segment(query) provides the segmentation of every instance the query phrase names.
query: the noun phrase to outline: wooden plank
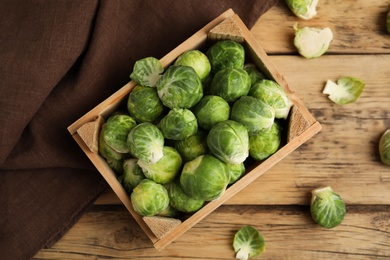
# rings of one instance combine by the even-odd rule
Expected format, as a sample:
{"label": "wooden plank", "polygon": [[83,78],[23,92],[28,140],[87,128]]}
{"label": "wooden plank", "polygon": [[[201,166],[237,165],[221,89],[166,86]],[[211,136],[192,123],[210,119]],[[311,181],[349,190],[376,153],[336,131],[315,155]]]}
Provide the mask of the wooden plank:
{"label": "wooden plank", "polygon": [[154,248],[152,243],[123,206],[117,206],[105,207],[99,206],[84,215],[80,221],[56,244],[50,249],[43,249],[34,258],[39,259],[104,259],[108,258],[125,259],[234,259],[234,252],[232,248],[232,241],[235,232],[244,225],[252,225],[260,231],[266,242],[266,252],[258,259],[386,259],[390,257],[390,207],[350,207],[342,224],[333,229],[324,229],[313,223],[310,216],[309,207],[285,207],[243,206],[222,206],[204,219],[185,234],[162,251],[158,251]]}
{"label": "wooden plank", "polygon": [[294,16],[283,1],[279,1],[278,5],[273,7],[259,19],[252,29],[253,34],[268,54],[276,54],[297,53],[295,46],[293,44],[294,30],[292,28],[295,22],[299,22],[299,26],[321,27],[330,27],[334,35],[334,38],[329,49],[329,53],[370,53],[374,54],[381,53],[390,53],[390,44],[389,35],[386,31],[386,14],[389,9],[389,1],[377,0],[368,1],[366,0],[348,1],[338,0],[321,0],[318,4],[316,16],[310,20],[305,21]]}

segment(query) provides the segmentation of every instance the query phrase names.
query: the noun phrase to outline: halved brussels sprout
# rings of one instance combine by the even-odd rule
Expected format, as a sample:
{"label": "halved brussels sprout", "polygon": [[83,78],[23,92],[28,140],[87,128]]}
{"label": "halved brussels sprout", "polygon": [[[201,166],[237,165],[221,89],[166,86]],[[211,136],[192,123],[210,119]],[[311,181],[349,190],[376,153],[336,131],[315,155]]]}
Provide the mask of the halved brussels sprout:
{"label": "halved brussels sprout", "polygon": [[244,69],[230,68],[225,68],[227,69],[222,69],[217,72],[214,77],[211,86],[210,90],[211,94],[220,96],[228,102],[234,102],[239,98],[248,94],[251,86],[251,80],[248,74]]}
{"label": "halved brussels sprout", "polygon": [[171,182],[177,175],[181,171],[182,161],[180,154],[173,147],[165,146],[163,148],[163,157],[155,163],[148,163],[142,160],[138,160],[137,164],[141,167],[144,174],[147,178],[152,180],[157,183],[164,184]]}
{"label": "halved brussels sprout", "polygon": [[312,190],[311,209],[311,215],[314,221],[321,226],[325,228],[332,228],[340,224],[343,220],[346,213],[346,206],[340,195],[334,192],[331,187],[330,186],[319,188]]}
{"label": "halved brussels sprout", "polygon": [[245,167],[244,163],[237,164],[233,164],[227,163],[227,167],[230,174],[230,179],[229,184],[232,184],[236,182],[245,172]]}
{"label": "halved brussels sprout", "polygon": [[381,161],[385,164],[390,166],[390,129],[387,129],[382,135],[379,142],[379,150]]}
{"label": "halved brussels sprout", "polygon": [[195,116],[191,110],[174,108],[174,109],[170,110],[168,114],[159,121],[158,126],[162,133],[165,138],[173,140],[182,140],[196,133],[198,129],[198,125],[197,120]]}
{"label": "halved brussels sprout", "polygon": [[249,139],[249,152],[250,156],[256,160],[263,160],[275,153],[278,149],[280,145],[281,141],[281,132],[279,124],[275,121],[270,129],[262,131],[258,134],[250,136]]}
{"label": "halved brussels sprout", "polygon": [[294,44],[298,50],[299,54],[308,59],[315,58],[322,56],[328,49],[333,38],[333,34],[330,28],[324,28],[304,27],[299,29],[297,22],[294,26],[295,34],[294,40]]}
{"label": "halved brussels sprout", "polygon": [[240,43],[230,40],[223,40],[215,43],[208,49],[206,54],[209,59],[213,73],[217,73],[219,70],[227,68],[233,68],[242,69],[244,65],[245,57],[245,52],[244,48]]}
{"label": "halved brussels sprout", "polygon": [[106,125],[103,133],[103,137],[106,144],[116,151],[120,153],[128,153],[129,149],[127,145],[127,136],[132,128],[134,128],[137,124],[134,118],[128,115],[122,114],[116,114],[109,117],[106,123]]}
{"label": "halved brussels sprout", "polygon": [[160,116],[163,111],[163,105],[158,96],[156,88],[147,87],[138,85],[130,92],[127,103],[127,108],[130,115],[133,116],[138,123],[148,122],[152,122],[156,120]]}
{"label": "halved brussels sprout", "polygon": [[134,66],[133,71],[130,75],[130,78],[142,86],[155,87],[156,83],[160,78],[162,73],[163,73],[164,69],[162,65],[159,60],[153,57],[146,57],[135,62]]}
{"label": "halved brussels sprout", "polygon": [[248,131],[243,124],[232,120],[226,120],[215,125],[210,131],[207,137],[207,144],[211,153],[217,157],[217,158],[226,163],[237,164],[243,163],[249,155],[249,140]]}
{"label": "halved brussels sprout", "polygon": [[288,6],[293,13],[298,17],[305,20],[308,20],[312,18],[317,14],[316,7],[318,3],[318,0],[286,0]]}
{"label": "halved brussels sprout", "polygon": [[230,119],[238,122],[242,124],[247,128],[249,135],[259,134],[262,131],[269,129],[272,125],[274,121],[275,117],[275,110],[269,105],[263,101],[254,97],[250,96],[243,96],[233,104]]}
{"label": "halved brussels sprout", "polygon": [[338,104],[343,105],[355,102],[359,98],[365,87],[365,83],[361,80],[357,78],[353,77],[342,77],[336,83],[330,80],[327,80],[323,93],[328,95],[329,99]]}
{"label": "halved brussels sprout", "polygon": [[188,195],[188,194],[184,192],[181,186],[180,181],[179,179],[175,179],[175,180],[166,185],[166,189],[167,189],[170,202],[170,205],[174,208],[181,212],[189,213],[194,212],[198,210],[204,205],[205,201],[200,199],[197,199]]}
{"label": "halved brussels sprout", "polygon": [[194,198],[199,200],[210,201],[219,198],[225,191],[230,179],[230,176],[225,163],[211,155],[207,154],[208,155],[202,155],[189,162],[185,163],[180,178],[180,183],[182,188],[185,193]]}
{"label": "halved brussels sprout", "polygon": [[175,143],[175,147],[181,156],[184,162],[187,162],[192,160],[201,155],[208,153],[207,140],[206,142],[207,134],[202,129],[198,129],[198,131],[193,135],[189,137],[182,140],[177,140]]}
{"label": "halved brussels sprout", "polygon": [[146,162],[151,163],[155,163],[163,157],[164,136],[163,135],[158,127],[148,122],[139,124],[132,129],[128,135],[127,139],[127,143],[131,154],[135,157]]}
{"label": "halved brussels sprout", "polygon": [[144,216],[153,216],[157,214],[165,209],[169,206],[169,198],[168,193],[166,189],[163,185],[156,183],[153,181],[148,179],[144,179],[134,188],[131,194],[131,202],[134,209],[139,215]]}
{"label": "halved brussels sprout", "polygon": [[251,86],[252,86],[256,83],[263,79],[266,79],[266,76],[259,70],[255,64],[251,63],[248,63],[244,65],[244,69],[248,74],[251,80]]}
{"label": "halved brussels sprout", "polygon": [[222,121],[229,119],[230,113],[230,107],[227,101],[222,98],[222,97],[214,95],[207,95],[202,98],[192,109],[193,112],[197,119],[199,126],[206,130],[210,130],[214,125]]}
{"label": "halved brussels sprout", "polygon": [[189,66],[193,68],[196,72],[199,78],[203,81],[209,76],[211,70],[211,66],[209,61],[206,55],[202,52],[198,50],[190,50],[181,54],[176,60],[174,64],[174,65]]}
{"label": "halved brussels sprout", "polygon": [[130,194],[134,188],[135,187],[144,179],[146,178],[142,171],[141,167],[139,167],[137,163],[138,159],[134,158],[131,158],[124,160],[122,165],[123,169],[122,180],[121,182],[126,191]]}
{"label": "halved brussels sprout", "polygon": [[249,225],[243,227],[237,231],[234,237],[233,244],[234,251],[236,252],[236,259],[245,260],[251,257],[255,257],[266,251],[265,250],[265,243],[264,239],[257,229]]}
{"label": "halved brussels sprout", "polygon": [[156,85],[158,94],[163,104],[171,109],[176,108],[190,108],[196,104],[203,96],[203,87],[200,79],[193,68],[188,66],[182,66],[170,65]]}

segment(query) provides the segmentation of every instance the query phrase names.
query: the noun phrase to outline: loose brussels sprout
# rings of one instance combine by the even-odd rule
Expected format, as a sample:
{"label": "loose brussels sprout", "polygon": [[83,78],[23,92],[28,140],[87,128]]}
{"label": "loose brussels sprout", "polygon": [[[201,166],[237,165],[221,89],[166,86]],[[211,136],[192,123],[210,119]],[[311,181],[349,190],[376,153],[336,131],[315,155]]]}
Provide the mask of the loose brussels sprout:
{"label": "loose brussels sprout", "polygon": [[322,28],[304,27],[299,29],[297,23],[294,25],[295,35],[294,40],[294,44],[298,50],[299,54],[308,59],[315,58],[322,56],[328,49],[333,38],[333,34],[330,28]]}
{"label": "loose brussels sprout", "polygon": [[164,69],[162,65],[159,60],[153,57],[147,57],[142,59],[135,62],[134,66],[133,71],[130,75],[130,78],[142,86],[155,87],[157,81],[159,80]]}
{"label": "loose brussels sprout", "polygon": [[148,179],[144,179],[134,188],[131,194],[131,199],[132,205],[135,211],[142,216],[153,216],[157,214],[165,209],[169,206],[169,198],[168,193],[166,189],[163,185],[155,183],[154,181]]}
{"label": "loose brussels sprout", "polygon": [[156,120],[160,115],[163,111],[163,105],[158,96],[156,89],[154,88],[138,85],[130,92],[127,103],[127,108],[130,115],[135,118],[138,123],[147,122],[152,122]]}
{"label": "loose brussels sprout", "polygon": [[289,99],[285,91],[281,88],[279,84],[272,80],[264,79],[253,85],[250,90],[248,95],[259,99],[263,101],[275,109],[275,118],[282,119],[287,119],[292,104]]}
{"label": "loose brussels sprout", "polygon": [[181,212],[190,213],[194,212],[200,209],[204,204],[204,200],[194,198],[188,195],[183,190],[181,186],[180,181],[179,179],[175,179],[175,180],[166,185],[166,189],[167,189],[170,202],[170,205],[174,208]]}
{"label": "loose brussels sprout", "polygon": [[116,151],[106,144],[106,143],[104,139],[104,134],[106,126],[106,124],[103,124],[100,131],[99,135],[98,148],[99,154],[106,159],[117,160],[121,160],[126,157],[126,154],[124,153],[120,153]]}
{"label": "loose brussels sprout", "polygon": [[379,150],[381,161],[385,164],[390,166],[390,129],[387,129],[382,135],[379,142]]}
{"label": "loose brussels sprout", "polygon": [[318,3],[318,0],[286,0],[288,6],[293,13],[298,17],[305,20],[308,20],[312,18],[317,14],[316,7]]}
{"label": "loose brussels sprout", "polygon": [[247,128],[249,135],[259,134],[262,131],[269,129],[272,125],[274,121],[275,117],[275,110],[269,105],[263,101],[254,97],[250,96],[243,96],[237,101],[233,105],[230,119],[241,123]]}
{"label": "loose brussels sprout", "polygon": [[145,180],[145,176],[142,171],[141,167],[139,167],[137,163],[138,159],[134,158],[130,158],[123,161],[123,166],[122,164],[123,169],[122,180],[121,182],[126,191],[127,191],[130,195],[132,191],[144,178]]}
{"label": "loose brussels sprout", "polygon": [[245,260],[251,257],[255,257],[266,251],[265,250],[265,242],[261,234],[253,226],[248,225],[243,227],[237,231],[234,237],[233,244],[234,251],[236,252],[236,259]]}
{"label": "loose brussels sprout", "polygon": [[189,66],[193,68],[196,72],[199,78],[203,81],[209,76],[211,70],[211,66],[209,61],[206,55],[202,52],[198,50],[191,50],[185,52],[178,57],[173,65]]}
{"label": "loose brussels sprout", "polygon": [[245,57],[245,51],[243,46],[239,43],[234,41],[228,40],[222,40],[224,41],[219,41],[214,44],[208,49],[206,54],[209,59],[211,65],[211,69],[213,73],[215,73],[222,69],[229,68],[235,68],[242,69],[244,65]]}
{"label": "loose brussels sprout", "polygon": [[213,95],[207,95],[202,98],[193,108],[192,110],[197,119],[199,126],[206,130],[210,130],[213,126],[219,122],[229,119],[230,113],[230,107],[226,100],[219,96]]}
{"label": "loose brussels sprout", "polygon": [[182,188],[185,193],[194,198],[199,200],[210,201],[219,198],[225,191],[230,179],[226,164],[211,155],[207,154],[208,155],[202,155],[189,162],[185,163],[180,178],[180,183]]}
{"label": "loose brussels sprout", "polygon": [[211,94],[220,96],[228,102],[233,102],[242,96],[247,95],[250,89],[251,85],[251,80],[247,72],[243,69],[229,68],[225,68],[227,69],[222,69],[217,72],[214,77],[211,86],[210,90]]}
{"label": "loose brussels sprout", "polygon": [[203,130],[199,129],[198,130],[198,131],[193,135],[189,137],[182,140],[177,140],[175,143],[175,147],[181,156],[183,161],[186,162],[190,161],[201,155],[208,153],[207,140],[206,142],[207,135]]}
{"label": "loose brussels sprout", "polygon": [[190,108],[196,104],[203,96],[203,87],[200,79],[193,68],[188,66],[178,66],[172,65],[168,67],[168,68],[160,79],[157,83],[157,91],[161,101],[166,106],[172,109],[175,108]]}
{"label": "loose brussels sprout", "polygon": [[117,115],[110,116],[107,121],[106,124],[103,135],[104,140],[106,144],[116,151],[120,153],[128,153],[129,149],[127,145],[127,136],[131,129],[137,125],[135,119],[128,115],[122,114],[115,114]]}
{"label": "loose brussels sprout", "polygon": [[192,135],[197,132],[198,126],[197,120],[195,116],[191,110],[185,109],[172,108],[166,116],[162,118],[158,124],[158,126],[162,133],[165,138],[173,140],[182,140]]}
{"label": "loose brussels sprout", "polygon": [[365,86],[364,82],[357,78],[351,77],[341,77],[337,82],[337,84],[331,80],[327,80],[323,93],[328,95],[329,99],[338,104],[343,105],[355,102],[360,96],[363,91]]}
{"label": "loose brussels sprout", "polygon": [[227,163],[227,167],[230,174],[230,179],[229,184],[232,184],[238,180],[245,172],[245,167],[244,163],[237,164],[233,164]]}
{"label": "loose brussels sprout", "polygon": [[237,164],[243,163],[249,155],[249,141],[248,132],[244,125],[235,121],[231,120],[226,120],[215,125],[210,131],[207,137],[207,144],[211,153],[217,157],[217,158],[226,163]]}
{"label": "loose brussels sprout", "polygon": [[386,21],[386,28],[388,33],[390,33],[390,9],[387,14]]}
{"label": "loose brussels sprout", "polygon": [[180,155],[174,148],[167,146],[163,146],[163,157],[155,163],[148,163],[142,160],[138,160],[138,164],[142,169],[143,172],[146,177],[156,182],[156,183],[165,184],[171,182],[176,176],[180,172],[182,164],[182,160]]}
{"label": "loose brussels sprout", "polygon": [[250,136],[249,139],[249,152],[250,156],[256,160],[263,160],[275,153],[278,149],[280,145],[281,141],[281,130],[279,124],[275,121],[270,129],[262,131],[258,134]]}
{"label": "loose brussels sprout", "polygon": [[312,190],[311,209],[311,215],[314,221],[321,226],[325,228],[332,228],[340,224],[343,220],[346,213],[346,206],[344,202],[340,196],[333,191],[331,187],[330,186],[319,188]]}
{"label": "loose brussels sprout", "polygon": [[163,157],[164,136],[163,135],[157,126],[146,122],[138,125],[133,128],[128,135],[127,141],[129,148],[131,154],[137,158],[146,162],[151,163],[155,163]]}
{"label": "loose brussels sprout", "polygon": [[251,86],[252,86],[256,83],[263,79],[266,79],[266,76],[259,70],[255,64],[251,63],[248,63],[244,65],[244,69],[248,74],[251,80]]}

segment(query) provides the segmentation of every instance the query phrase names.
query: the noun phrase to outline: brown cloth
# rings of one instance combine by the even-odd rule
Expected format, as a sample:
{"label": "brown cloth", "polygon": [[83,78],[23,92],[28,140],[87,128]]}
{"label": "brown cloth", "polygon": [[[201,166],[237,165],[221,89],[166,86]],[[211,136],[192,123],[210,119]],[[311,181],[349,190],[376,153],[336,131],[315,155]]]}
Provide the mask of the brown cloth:
{"label": "brown cloth", "polygon": [[42,248],[52,246],[79,218],[107,186],[103,179],[69,134],[67,127],[129,81],[129,75],[136,60],[148,56],[160,58],[227,9],[232,8],[250,28],[264,12],[268,10],[278,0],[248,0],[244,1],[230,0],[179,0],[100,1],[94,0],[26,0],[0,0],[0,210],[0,259],[30,259]]}

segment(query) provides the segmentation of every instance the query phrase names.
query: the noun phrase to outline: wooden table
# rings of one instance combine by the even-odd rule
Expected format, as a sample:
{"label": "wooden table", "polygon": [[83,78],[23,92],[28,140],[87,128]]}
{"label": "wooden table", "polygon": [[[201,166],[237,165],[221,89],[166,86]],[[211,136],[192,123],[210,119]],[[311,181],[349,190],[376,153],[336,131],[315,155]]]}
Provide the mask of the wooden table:
{"label": "wooden table", "polygon": [[[282,4],[275,6],[258,21],[251,31],[289,83],[290,87],[302,100],[323,127],[322,131],[191,229],[164,250],[158,252],[112,191],[108,190],[59,242],[49,249],[43,249],[36,255],[36,259],[152,259],[234,259],[232,241],[234,233],[244,225],[250,224],[261,232],[266,242],[266,251],[259,259],[390,259],[390,167],[382,165],[377,149],[380,136],[390,125],[390,34],[386,34],[385,21],[390,1],[376,0],[367,1],[321,0],[318,7],[318,15],[310,21],[299,20]],[[348,211],[343,223],[332,229],[324,229],[313,223],[310,214],[310,190],[327,184],[342,196],[348,206]],[[298,21],[300,26],[330,27],[335,35],[327,55],[315,59],[307,60],[298,55],[292,42],[294,34],[293,25]],[[367,83],[364,92],[356,103],[343,106],[335,105],[322,92],[327,78],[336,81],[341,76],[355,76]]]}

